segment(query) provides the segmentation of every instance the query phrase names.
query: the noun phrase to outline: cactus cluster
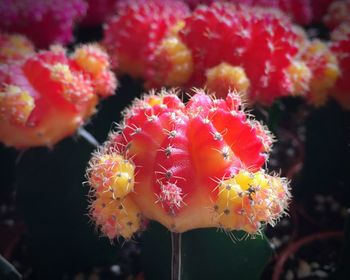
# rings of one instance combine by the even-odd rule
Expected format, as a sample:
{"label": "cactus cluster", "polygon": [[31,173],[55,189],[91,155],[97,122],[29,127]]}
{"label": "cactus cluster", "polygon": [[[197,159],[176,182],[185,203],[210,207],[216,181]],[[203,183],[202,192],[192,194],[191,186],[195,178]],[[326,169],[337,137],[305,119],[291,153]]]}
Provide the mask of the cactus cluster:
{"label": "cactus cluster", "polygon": [[173,9],[173,18],[164,23],[166,15],[164,5],[158,1],[143,2],[139,1],[120,8],[121,14],[106,23],[104,43],[114,61],[119,64],[119,71],[145,80],[147,88],[159,88],[163,86],[188,88],[195,87],[205,87],[221,98],[230,90],[237,90],[248,102],[269,105],[279,97],[291,95],[305,95],[310,102],[317,106],[325,104],[328,92],[340,74],[336,58],[326,43],[310,41],[299,26],[294,25],[286,15],[276,10],[225,3],[214,3],[209,6],[202,5],[186,16],[183,6],[178,3]]}
{"label": "cactus cluster", "polygon": [[[66,50],[59,46],[54,46],[49,51],[32,52],[22,37],[10,37],[9,43],[19,48],[15,56],[21,56],[23,49],[26,55],[15,60],[9,60],[0,66],[0,141],[6,145],[21,148],[37,146],[51,146],[61,139],[74,133],[94,112],[99,97],[105,97],[113,94],[116,87],[116,80],[113,73],[109,69],[108,55],[96,45],[79,46],[72,55],[66,56]],[[3,48],[1,52],[8,57],[15,57]]]}
{"label": "cactus cluster", "polygon": [[289,193],[286,180],[266,173],[263,169],[273,140],[270,134],[263,125],[247,116],[242,107],[239,95],[230,92],[225,99],[215,99],[209,96],[202,90],[198,90],[185,105],[174,92],[164,90],[157,94],[153,92],[136,101],[124,112],[124,120],[118,131],[110,134],[109,139],[92,157],[87,173],[88,182],[91,187],[91,216],[104,234],[110,238],[121,236],[129,239],[137,231],[143,228],[147,219],[158,221],[172,231],[182,232],[196,228],[217,227],[228,231],[235,230],[243,230],[251,234],[257,233],[264,224],[273,224],[285,210],[288,203]]}

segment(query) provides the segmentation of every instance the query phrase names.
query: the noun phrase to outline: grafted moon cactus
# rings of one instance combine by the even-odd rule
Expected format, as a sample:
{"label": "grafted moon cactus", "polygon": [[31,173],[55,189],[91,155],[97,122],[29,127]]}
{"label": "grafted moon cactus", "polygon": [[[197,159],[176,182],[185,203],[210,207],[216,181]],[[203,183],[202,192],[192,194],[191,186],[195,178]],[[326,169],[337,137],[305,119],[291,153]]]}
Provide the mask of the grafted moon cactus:
{"label": "grafted moon cactus", "polygon": [[230,92],[225,99],[213,99],[200,90],[195,93],[185,105],[173,91],[162,91],[159,95],[152,92],[140,100],[136,100],[124,115],[124,121],[119,130],[111,133],[109,139],[92,157],[87,172],[88,181],[91,188],[91,199],[90,214],[103,233],[111,239],[120,236],[131,238],[134,233],[142,229],[147,219],[156,220],[173,232],[184,232],[195,228],[218,227],[227,230],[243,230],[251,234],[258,232],[265,223],[273,224],[284,212],[288,204],[289,194],[286,180],[277,176],[268,174],[262,169],[271,146],[272,138],[269,132],[258,122],[249,118],[242,108],[239,96]]}
{"label": "grafted moon cactus", "polygon": [[65,137],[74,133],[79,126],[95,112],[95,106],[98,101],[98,97],[105,97],[113,94],[116,87],[116,80],[113,73],[109,69],[108,57],[100,48],[94,45],[78,47],[72,55],[68,57],[63,48],[56,46],[51,50],[32,54],[24,59],[7,63],[0,66],[0,141],[6,145],[21,148],[37,146],[51,146]]}

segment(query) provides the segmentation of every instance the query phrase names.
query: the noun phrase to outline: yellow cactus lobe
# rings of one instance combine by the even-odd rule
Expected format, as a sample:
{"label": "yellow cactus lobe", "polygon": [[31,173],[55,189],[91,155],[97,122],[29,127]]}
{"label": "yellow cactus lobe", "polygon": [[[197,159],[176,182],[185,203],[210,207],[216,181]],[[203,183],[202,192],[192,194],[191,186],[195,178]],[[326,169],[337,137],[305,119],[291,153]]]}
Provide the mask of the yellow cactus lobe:
{"label": "yellow cactus lobe", "polygon": [[126,160],[121,156],[116,154],[107,154],[96,158],[91,164],[91,168],[89,174],[89,182],[92,187],[95,188],[97,193],[106,192],[110,192],[114,199],[121,199],[134,190],[134,166],[130,161]]}
{"label": "yellow cactus lobe", "polygon": [[254,233],[259,230],[261,223],[265,223],[274,224],[276,218],[285,207],[289,198],[288,190],[286,188],[286,184],[282,179],[268,175],[261,171],[255,173],[251,173],[246,171],[241,171],[232,178],[220,182],[218,186],[218,196],[214,208],[217,216],[218,225],[227,230],[244,230],[250,233]]}
{"label": "yellow cactus lobe", "polygon": [[191,76],[193,72],[193,64],[192,53],[176,34],[177,30],[181,27],[181,23],[180,25],[176,25],[171,33],[173,34],[165,38],[161,43],[156,52],[155,56],[156,66],[155,83],[159,83],[160,85],[173,86],[179,86],[183,85],[188,81]]}
{"label": "yellow cactus lobe", "polygon": [[[64,98],[68,101],[76,104],[85,102],[89,100],[93,99],[94,93],[90,83],[85,80],[81,74],[74,73],[70,70],[69,65],[64,64],[58,63],[50,67],[51,73],[51,80],[59,82],[62,84],[62,93]],[[87,115],[90,115],[90,111],[94,111],[92,107],[91,110],[87,110]]]}
{"label": "yellow cactus lobe", "polygon": [[154,96],[149,96],[146,101],[151,107],[158,105],[161,105],[163,101],[161,97],[159,96],[158,96],[152,95]]}
{"label": "yellow cactus lobe", "polygon": [[318,40],[313,40],[308,46],[303,53],[302,58],[308,65],[312,72],[312,78],[310,82],[309,99],[312,104],[316,106],[320,106],[325,104],[327,100],[327,96],[328,92],[335,84],[340,75],[340,69],[339,69],[336,57],[330,50],[326,44]]}
{"label": "yellow cactus lobe", "polygon": [[12,85],[8,85],[4,88],[4,92],[0,92],[0,119],[9,120],[11,123],[19,125],[25,125],[29,117],[35,106],[34,98],[26,91],[17,86]]}
{"label": "yellow cactus lobe", "polygon": [[60,63],[57,63],[51,67],[51,78],[56,81],[61,81],[66,84],[72,83],[74,79],[73,73],[71,71],[68,65]]}
{"label": "yellow cactus lobe", "polygon": [[309,88],[309,84],[312,77],[312,73],[309,67],[304,62],[300,61],[293,61],[289,67],[287,69],[287,73],[291,82],[292,86],[292,92],[290,92],[294,95],[301,95],[305,94],[308,90]]}
{"label": "yellow cactus lobe", "polygon": [[82,68],[86,71],[97,77],[104,71],[109,67],[108,55],[97,46],[95,45],[87,45],[89,46],[84,46],[77,49],[72,57],[75,62]]}
{"label": "yellow cactus lobe", "polygon": [[131,238],[133,234],[141,228],[141,215],[139,210],[137,206],[128,198],[121,200],[116,200],[110,192],[106,192],[104,193],[97,193],[94,201],[91,206],[90,213],[93,219],[95,219],[97,225],[101,228],[103,233],[111,239],[112,239],[118,236],[122,236],[127,239]]}
{"label": "yellow cactus lobe", "polygon": [[227,63],[222,63],[206,71],[206,76],[207,80],[206,85],[209,91],[214,92],[219,97],[224,97],[229,90],[234,91],[234,90],[241,94],[242,96],[246,96],[250,85],[250,82],[243,68],[237,66],[233,66]]}
{"label": "yellow cactus lobe", "polygon": [[135,203],[130,199],[126,197],[121,203],[119,208],[117,209],[120,210],[116,212],[116,229],[117,233],[127,239],[130,239],[134,233],[140,230],[142,225],[142,217],[139,209]]}
{"label": "yellow cactus lobe", "polygon": [[[4,34],[3,36],[2,34],[3,39],[1,43],[0,41],[0,62],[5,62],[9,60],[15,59],[19,59],[31,54],[34,53],[34,47],[29,40],[25,37],[21,35],[8,35]],[[1,37],[0,40],[1,41]]]}

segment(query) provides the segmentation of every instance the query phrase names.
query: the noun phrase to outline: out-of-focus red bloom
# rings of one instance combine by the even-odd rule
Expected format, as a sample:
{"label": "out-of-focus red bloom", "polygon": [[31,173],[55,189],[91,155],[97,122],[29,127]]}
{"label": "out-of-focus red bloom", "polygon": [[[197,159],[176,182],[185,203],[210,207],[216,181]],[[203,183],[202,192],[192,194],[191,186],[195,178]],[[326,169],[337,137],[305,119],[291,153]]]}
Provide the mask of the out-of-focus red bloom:
{"label": "out-of-focus red bloom", "polygon": [[37,146],[51,146],[63,138],[72,134],[95,112],[95,106],[98,101],[98,96],[105,97],[114,93],[116,82],[114,75],[109,70],[108,58],[104,52],[95,45],[78,47],[72,56],[67,57],[65,51],[62,47],[54,46],[52,50],[35,53],[22,60],[0,65],[0,141],[6,145],[21,148]]}
{"label": "out-of-focus red bloom", "polygon": [[250,82],[249,101],[270,104],[279,97],[296,93],[294,88],[292,64],[294,58],[299,50],[301,37],[289,20],[283,14],[273,11],[234,5],[230,3],[216,3],[209,6],[199,6],[185,21],[185,27],[179,31],[179,35],[184,44],[191,50],[194,64],[194,72],[189,82],[190,86],[203,86],[206,81],[206,71],[224,62],[235,67],[242,67]]}
{"label": "out-of-focus red bloom", "polygon": [[73,29],[76,21],[85,14],[88,5],[82,0],[67,0],[63,1],[47,0],[2,0],[0,3],[0,30],[12,33],[20,33],[25,35],[34,42],[37,47],[42,48],[48,47],[51,44],[56,43],[67,44],[73,40]]}
{"label": "out-of-focus red bloom", "polygon": [[339,67],[341,72],[340,78],[336,81],[335,85],[331,90],[331,94],[337,101],[342,107],[348,110],[350,109],[350,61],[350,23],[345,22],[333,31],[331,35],[331,43],[330,48],[337,58],[339,63]]}
{"label": "out-of-focus red bloom", "polygon": [[342,0],[338,1],[334,1],[328,8],[327,14],[324,17],[324,21],[325,23],[330,29],[334,29],[344,22],[350,22],[350,0]]}
{"label": "out-of-focus red bloom", "polygon": [[289,194],[286,183],[283,179],[267,174],[261,169],[266,160],[272,140],[266,129],[256,121],[249,119],[242,109],[239,96],[231,93],[224,99],[214,99],[199,90],[185,105],[173,92],[164,92],[157,95],[152,93],[137,101],[125,112],[125,118],[120,131],[111,134],[107,142],[92,158],[88,171],[88,180],[92,189],[91,215],[104,234],[111,238],[121,236],[129,238],[142,227],[144,219],[156,220],[172,231],[181,232],[196,228],[209,227],[218,227],[228,230],[244,230],[252,235],[261,229],[261,223],[273,223],[282,214],[287,205]]}
{"label": "out-of-focus red bloom", "polygon": [[0,33],[0,64],[2,64],[10,61],[22,59],[29,55],[33,54],[35,50],[35,49],[31,41],[29,40],[24,36],[17,34],[12,34]]}
{"label": "out-of-focus red bloom", "polygon": [[106,23],[104,33],[105,37],[103,42],[107,49],[112,59],[113,63],[118,65],[118,71],[137,77],[147,78],[152,76],[152,69],[150,65],[154,59],[155,51],[160,41],[164,38],[171,27],[188,14],[188,8],[183,2],[179,1],[162,0],[142,1],[125,0],[118,2],[118,15],[112,18]]}
{"label": "out-of-focus red bloom", "polygon": [[[315,22],[319,22],[322,20],[322,16],[326,13],[327,7],[335,0],[227,0],[223,0],[219,2],[230,2],[236,4],[241,4],[251,6],[259,7],[272,8],[279,9],[289,15],[293,21],[299,24],[304,25],[310,24]],[[214,0],[184,0],[193,8],[200,4],[206,4],[208,5],[214,2]]]}
{"label": "out-of-focus red bloom", "polygon": [[305,91],[307,100],[316,107],[325,105],[328,99],[330,90],[335,84],[341,73],[339,68],[338,61],[336,55],[332,52],[327,44],[318,40],[313,40],[313,41],[306,43],[304,49],[300,53],[300,58],[306,65],[310,72],[310,76],[308,79],[308,86]]}
{"label": "out-of-focus red bloom", "polygon": [[116,5],[118,1],[119,0],[84,0],[87,2],[88,6],[87,12],[82,21],[81,20],[81,25],[89,26],[93,26],[98,25],[106,21],[110,16],[114,15],[117,11]]}

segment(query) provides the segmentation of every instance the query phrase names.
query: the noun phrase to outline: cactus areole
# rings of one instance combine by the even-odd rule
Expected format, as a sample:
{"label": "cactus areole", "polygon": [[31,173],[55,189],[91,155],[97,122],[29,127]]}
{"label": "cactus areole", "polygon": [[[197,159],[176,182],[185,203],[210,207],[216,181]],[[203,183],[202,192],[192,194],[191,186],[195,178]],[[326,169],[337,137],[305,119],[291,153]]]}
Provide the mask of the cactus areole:
{"label": "cactus areole", "polygon": [[90,214],[102,232],[111,239],[120,236],[129,239],[136,232],[144,228],[145,223],[148,219],[158,221],[172,231],[181,233],[195,228],[218,227],[228,231],[235,230],[243,230],[251,234],[257,233],[264,224],[274,224],[287,207],[289,196],[286,180],[267,173],[262,169],[273,141],[269,132],[258,122],[247,116],[243,109],[239,96],[230,92],[225,99],[214,99],[198,89],[186,104],[179,99],[174,91],[163,91],[157,94],[151,93],[140,100],[136,100],[124,114],[124,121],[117,132],[112,132],[107,142],[92,156],[87,173],[88,181],[91,187],[91,197]]}

